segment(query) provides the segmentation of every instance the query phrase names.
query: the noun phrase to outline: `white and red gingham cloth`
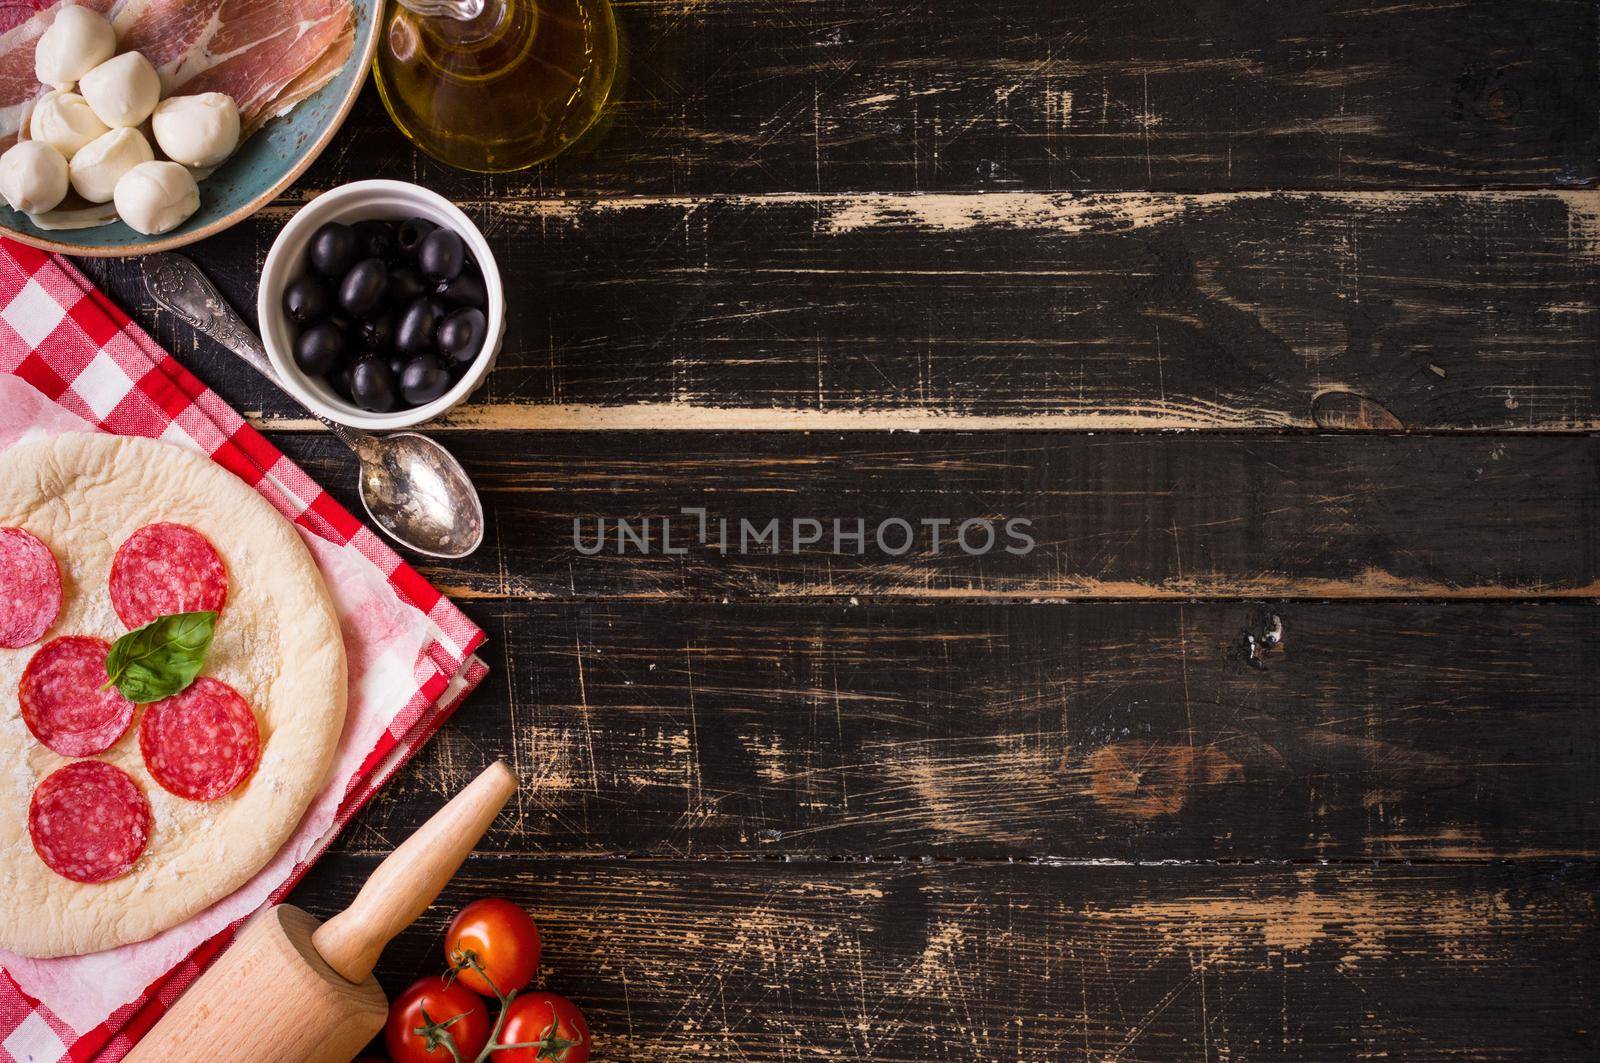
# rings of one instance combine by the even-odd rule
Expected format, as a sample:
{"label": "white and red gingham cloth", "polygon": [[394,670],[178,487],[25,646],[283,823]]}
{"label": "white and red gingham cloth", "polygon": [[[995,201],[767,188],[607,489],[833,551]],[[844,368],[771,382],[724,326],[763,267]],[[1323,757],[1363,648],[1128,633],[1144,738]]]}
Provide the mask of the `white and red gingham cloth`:
{"label": "white and red gingham cloth", "polygon": [[[156,939],[95,956],[48,961],[10,960],[11,970],[0,966],[0,1063],[119,1060],[225,946],[261,896],[281,900],[359,808],[435,731],[487,671],[474,652],[484,640],[480,629],[236,413],[157,345],[64,259],[0,238],[0,451],[18,442],[75,428],[156,438],[201,450],[253,486],[297,525],[321,566],[340,612],[353,674],[345,737],[328,786],[278,859],[236,894]],[[121,991],[97,986],[116,972],[124,975]],[[311,829],[320,808],[322,831]],[[83,989],[86,973],[98,988]]]}

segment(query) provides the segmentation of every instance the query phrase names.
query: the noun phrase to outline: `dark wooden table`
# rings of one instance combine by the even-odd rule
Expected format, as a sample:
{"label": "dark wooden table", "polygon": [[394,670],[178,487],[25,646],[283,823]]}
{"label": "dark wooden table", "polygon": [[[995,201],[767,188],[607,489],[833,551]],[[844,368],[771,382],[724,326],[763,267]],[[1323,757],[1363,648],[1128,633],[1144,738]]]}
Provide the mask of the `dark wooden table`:
{"label": "dark wooden table", "polygon": [[[501,893],[529,906],[546,932],[545,984],[582,1003],[606,1060],[876,1060],[1594,1059],[1600,1051],[1600,653],[1600,191],[1600,16],[1591,0],[1388,2],[1169,0],[632,0],[617,7],[630,43],[630,79],[603,139],[545,169],[496,179],[453,173],[410,150],[369,92],[339,138],[289,198],[194,253],[243,309],[276,228],[315,191],[373,175],[416,180],[458,198],[492,241],[513,296],[504,354],[478,401],[434,428],[476,476],[489,510],[489,541],[466,562],[420,566],[490,632],[491,677],[444,731],[347,831],[294,898],[321,914],[340,908],[376,862],[492,756],[509,758],[525,787],[438,906],[389,950],[379,974],[391,993],[439,966],[443,922],[467,899]],[[737,520],[1031,520],[1032,552],[831,550],[665,555],[575,550],[572,521],[669,517],[688,506]],[[221,351],[154,312],[128,262],[89,268],[156,336],[353,506],[348,455]]]}

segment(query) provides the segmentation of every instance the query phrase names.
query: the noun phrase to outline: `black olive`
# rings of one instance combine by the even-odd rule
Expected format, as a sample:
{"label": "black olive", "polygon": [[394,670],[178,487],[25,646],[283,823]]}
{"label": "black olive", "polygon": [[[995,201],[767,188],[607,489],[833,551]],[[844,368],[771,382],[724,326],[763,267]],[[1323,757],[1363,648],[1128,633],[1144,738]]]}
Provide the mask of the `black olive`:
{"label": "black olive", "polygon": [[454,383],[450,375],[438,358],[432,355],[420,355],[411,359],[403,368],[399,381],[402,398],[414,407],[433,401],[446,393]]}
{"label": "black olive", "polygon": [[307,325],[317,322],[328,312],[331,302],[327,287],[315,275],[308,273],[287,284],[283,294],[283,309],[288,318],[298,324]]}
{"label": "black olive", "polygon": [[472,361],[482,348],[486,329],[486,319],[482,311],[471,307],[464,307],[451,313],[439,323],[435,337],[437,348],[442,354],[453,362],[463,364]]}
{"label": "black olive", "polygon": [[357,254],[361,257],[375,257],[390,261],[395,255],[397,250],[395,230],[390,222],[379,219],[368,219],[356,223],[353,228],[357,244]]}
{"label": "black olive", "polygon": [[421,357],[406,354],[402,352],[394,352],[382,357],[398,381],[401,377],[405,367],[413,357]]}
{"label": "black olive", "polygon": [[312,235],[309,248],[309,260],[313,268],[325,276],[335,278],[342,276],[356,260],[357,246],[355,234],[351,227],[337,222],[327,222]]}
{"label": "black olive", "polygon": [[391,300],[401,307],[428,293],[428,287],[413,265],[401,264],[391,270],[389,280],[389,291]]}
{"label": "black olive", "polygon": [[423,239],[417,251],[417,265],[424,277],[435,282],[452,280],[463,270],[466,255],[464,243],[456,233],[447,229],[436,229]]}
{"label": "black olive", "polygon": [[339,300],[341,307],[355,318],[363,318],[381,306],[387,290],[388,270],[380,258],[369,258],[356,263],[344,276],[339,287]]}
{"label": "black olive", "polygon": [[364,357],[355,362],[351,370],[351,387],[353,399],[358,406],[370,412],[381,413],[393,410],[397,401],[395,376],[388,365],[375,357]]}
{"label": "black olive", "polygon": [[354,362],[346,362],[327,375],[327,381],[337,395],[347,401],[353,401],[352,386],[351,378]]}
{"label": "black olive", "polygon": [[308,327],[298,336],[293,349],[294,360],[301,370],[311,375],[320,376],[333,370],[345,353],[346,343],[344,335],[334,326],[326,321]]}
{"label": "black olive", "polygon": [[414,217],[402,223],[397,231],[397,245],[400,252],[406,255],[414,255],[426,236],[438,228],[434,222],[418,217]]}
{"label": "black olive", "polygon": [[475,268],[468,266],[455,278],[437,283],[434,290],[436,294],[452,305],[473,307],[482,310],[487,310],[487,292],[482,278]]}
{"label": "black olive", "polygon": [[407,306],[397,323],[395,337],[396,346],[401,350],[410,353],[422,353],[433,349],[435,332],[444,313],[444,307],[438,300],[424,297],[416,300]]}
{"label": "black olive", "polygon": [[380,313],[366,318],[355,327],[361,347],[382,354],[392,349],[394,344],[394,319],[389,313]]}
{"label": "black olive", "polygon": [[327,321],[346,334],[353,332],[355,325],[355,320],[341,309],[335,308],[328,316]]}

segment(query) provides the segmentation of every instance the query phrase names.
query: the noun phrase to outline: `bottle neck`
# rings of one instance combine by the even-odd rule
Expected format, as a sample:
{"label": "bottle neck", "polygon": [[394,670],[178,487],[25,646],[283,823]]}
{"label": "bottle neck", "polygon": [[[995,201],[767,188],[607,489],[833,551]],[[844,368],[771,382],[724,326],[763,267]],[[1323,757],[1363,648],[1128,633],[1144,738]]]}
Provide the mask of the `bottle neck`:
{"label": "bottle neck", "polygon": [[401,6],[420,17],[427,18],[449,18],[464,22],[478,18],[485,9],[487,0],[398,0]]}
{"label": "bottle neck", "polygon": [[523,0],[398,0],[399,5],[411,15],[411,20],[424,35],[449,48],[473,48],[487,45],[504,37],[513,27],[527,22],[535,6]]}

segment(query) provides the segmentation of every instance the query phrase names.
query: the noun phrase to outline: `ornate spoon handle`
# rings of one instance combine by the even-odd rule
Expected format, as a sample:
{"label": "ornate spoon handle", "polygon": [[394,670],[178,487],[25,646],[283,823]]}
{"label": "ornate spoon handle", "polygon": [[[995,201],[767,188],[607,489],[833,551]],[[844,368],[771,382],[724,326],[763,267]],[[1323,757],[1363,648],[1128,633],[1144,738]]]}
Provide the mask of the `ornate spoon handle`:
{"label": "ornate spoon handle", "polygon": [[[260,340],[192,261],[183,256],[170,253],[155,253],[143,257],[142,268],[147,290],[158,303],[247,362],[272,384],[281,387]],[[373,442],[368,434],[331,421],[313,411],[307,411],[358,454]]]}

